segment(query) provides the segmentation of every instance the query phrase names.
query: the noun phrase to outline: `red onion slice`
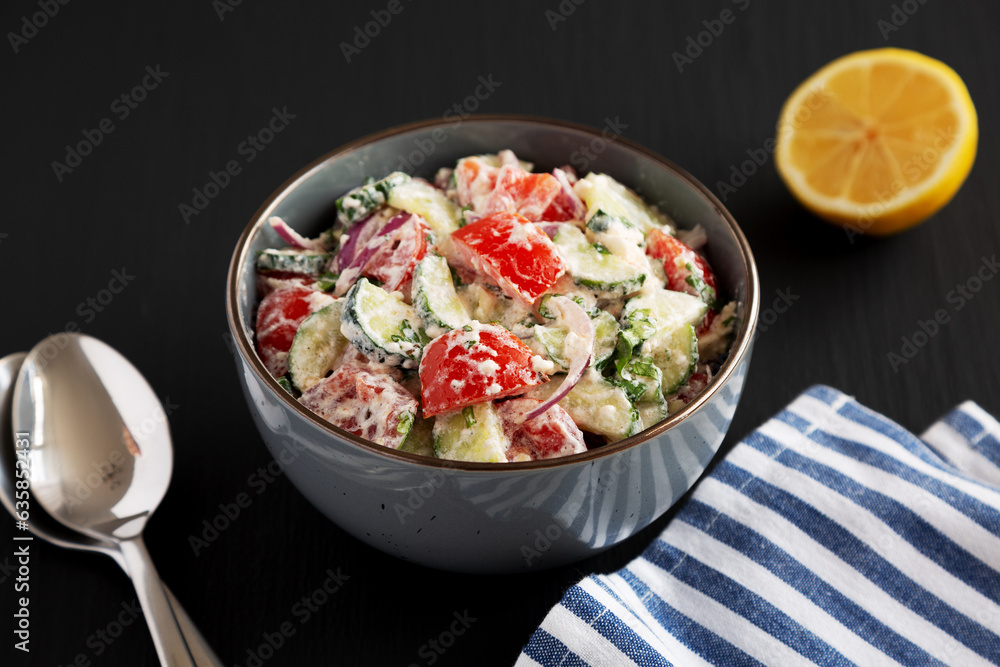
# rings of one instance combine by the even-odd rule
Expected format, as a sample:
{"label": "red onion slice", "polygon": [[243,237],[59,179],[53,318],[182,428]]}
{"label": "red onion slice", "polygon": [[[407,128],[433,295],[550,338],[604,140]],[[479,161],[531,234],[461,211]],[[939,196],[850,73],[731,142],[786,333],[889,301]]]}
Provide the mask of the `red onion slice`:
{"label": "red onion slice", "polygon": [[544,233],[552,240],[558,232],[561,226],[567,223],[555,222],[539,222],[534,224]]}
{"label": "red onion slice", "polygon": [[362,219],[343,232],[348,237],[342,244],[337,254],[332,269],[336,271],[342,271],[352,264],[358,249],[364,246],[374,233],[376,225],[374,221],[378,213],[374,213]]}
{"label": "red onion slice", "polygon": [[555,296],[548,300],[546,306],[556,311],[558,321],[569,329],[564,346],[564,354],[569,358],[570,362],[567,374],[559,388],[554,394],[525,415],[524,421],[530,420],[542,414],[568,394],[584,375],[587,369],[592,364],[595,336],[594,327],[586,311],[571,299],[564,296]]}
{"label": "red onion slice", "polygon": [[278,216],[272,216],[267,220],[277,234],[292,247],[296,249],[322,251],[326,249],[324,245],[318,240],[307,239],[303,237],[293,229]]}
{"label": "red onion slice", "polygon": [[564,176],[567,178],[568,182],[572,184],[576,182],[579,178],[575,168],[569,165],[565,165],[558,169],[563,172]]}
{"label": "red onion slice", "polygon": [[562,168],[557,168],[552,171],[553,176],[559,181],[561,188],[558,198],[562,202],[563,206],[572,212],[574,219],[583,220],[587,212],[587,208],[581,199],[574,190],[568,174]]}
{"label": "red onion slice", "polygon": [[441,190],[447,191],[454,172],[454,168],[441,168],[436,172],[433,184],[435,187]]}
{"label": "red onion slice", "polygon": [[400,213],[395,216],[372,236],[367,241],[361,251],[357,253],[348,266],[342,270],[336,282],[333,294],[338,297],[344,295],[360,275],[369,260],[385,242],[390,242],[385,237],[410,220],[413,214],[407,213]]}

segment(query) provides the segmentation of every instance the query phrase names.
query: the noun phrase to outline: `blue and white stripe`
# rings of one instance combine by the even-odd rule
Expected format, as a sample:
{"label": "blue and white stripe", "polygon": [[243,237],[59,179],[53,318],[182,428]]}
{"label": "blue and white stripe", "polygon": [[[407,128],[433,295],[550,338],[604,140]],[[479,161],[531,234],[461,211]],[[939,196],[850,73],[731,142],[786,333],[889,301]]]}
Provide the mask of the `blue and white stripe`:
{"label": "blue and white stripe", "polygon": [[739,443],[696,488],[661,535],[634,561],[615,574],[590,576],[572,588],[544,620],[523,650],[517,665],[1000,665],[1000,423],[972,402],[965,402],[918,437],[832,388],[817,385]]}

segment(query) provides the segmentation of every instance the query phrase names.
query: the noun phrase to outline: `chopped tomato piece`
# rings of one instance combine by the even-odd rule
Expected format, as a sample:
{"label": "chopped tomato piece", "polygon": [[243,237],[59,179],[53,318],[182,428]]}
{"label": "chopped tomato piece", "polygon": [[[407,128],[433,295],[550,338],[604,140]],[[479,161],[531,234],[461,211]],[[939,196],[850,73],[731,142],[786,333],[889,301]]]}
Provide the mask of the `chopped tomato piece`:
{"label": "chopped tomato piece", "polygon": [[271,293],[279,289],[292,286],[307,286],[312,285],[317,281],[314,277],[310,275],[288,271],[257,271],[256,287],[259,300],[263,299]]}
{"label": "chopped tomato piece", "polygon": [[560,189],[556,196],[548,207],[541,215],[541,220],[548,222],[561,222],[573,220],[582,220],[586,214],[587,208],[580,198],[573,189],[566,169],[553,169],[553,175],[560,184]]}
{"label": "chopped tomato piece", "polygon": [[547,235],[518,214],[508,212],[495,214],[461,228],[452,234],[452,238],[461,254],[475,269],[501,288],[510,296],[531,303],[550,288],[566,269],[564,261]]}
{"label": "chopped tomato piece", "polygon": [[460,205],[465,206],[472,205],[474,209],[492,192],[495,186],[499,168],[487,164],[477,157],[473,156],[460,160],[455,168],[454,175]]}
{"label": "chopped tomato piece", "polygon": [[544,412],[531,420],[524,421],[524,416],[540,404],[540,400],[528,398],[516,398],[496,404],[497,411],[502,421],[505,433],[511,442],[507,455],[508,461],[548,459],[583,452],[587,449],[582,432],[567,412],[558,405],[554,405]]}
{"label": "chopped tomato piece", "polygon": [[384,241],[371,256],[361,274],[367,277],[376,279],[382,283],[383,289],[390,292],[398,290],[408,295],[416,264],[425,256],[427,249],[426,237],[429,232],[429,226],[419,215],[410,215],[409,219],[397,229],[384,236]]}
{"label": "chopped tomato piece", "polygon": [[688,403],[704,390],[708,383],[708,376],[703,373],[693,373],[686,384],[681,387],[675,394],[675,398],[686,404]]}
{"label": "chopped tomato piece", "polygon": [[427,237],[430,228],[420,215],[402,213],[392,218],[367,240],[363,248],[359,250],[349,266],[342,270],[334,289],[335,296],[343,296],[361,275],[377,280],[386,291],[400,291],[409,296],[413,273],[417,263],[425,256],[427,249]]}
{"label": "chopped tomato piece", "polygon": [[667,281],[667,288],[674,291],[685,292],[702,299],[710,308],[714,308],[717,296],[717,280],[706,260],[691,248],[675,237],[658,229],[652,229],[647,236],[647,255],[663,260]]}
{"label": "chopped tomato piece", "polygon": [[300,403],[331,423],[349,432],[381,445],[397,449],[405,439],[416,417],[418,409],[418,401],[389,375],[374,372],[348,363],[309,389],[301,396]]}
{"label": "chopped tomato piece", "polygon": [[515,165],[504,165],[498,172],[494,189],[485,200],[479,213],[485,216],[506,211],[519,213],[530,221],[542,221],[542,215],[560,192],[561,186],[559,182],[551,173],[530,173]]}
{"label": "chopped tomato piece", "polygon": [[423,414],[429,416],[460,409],[473,404],[506,397],[521,392],[527,388],[548,381],[548,377],[533,369],[533,352],[527,345],[501,326],[476,323],[450,331],[436,338],[425,347],[419,368]]}
{"label": "chopped tomato piece", "polygon": [[283,376],[288,372],[287,355],[299,326],[309,315],[334,302],[333,297],[313,289],[300,286],[291,286],[274,291],[262,300],[258,308],[256,323],[256,338],[259,355],[267,370],[276,378]]}

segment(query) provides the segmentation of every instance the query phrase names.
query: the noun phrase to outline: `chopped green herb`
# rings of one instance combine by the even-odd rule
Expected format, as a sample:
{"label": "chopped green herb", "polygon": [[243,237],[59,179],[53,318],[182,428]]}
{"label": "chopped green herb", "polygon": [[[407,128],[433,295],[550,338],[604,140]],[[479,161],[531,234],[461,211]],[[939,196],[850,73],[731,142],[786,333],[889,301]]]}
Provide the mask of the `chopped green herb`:
{"label": "chopped green herb", "polygon": [[321,275],[317,278],[316,284],[320,291],[327,292],[333,289],[340,274],[328,272]]}
{"label": "chopped green herb", "polygon": [[469,428],[473,427],[477,422],[474,412],[473,406],[468,406],[464,408],[462,412],[465,419],[466,427]]}
{"label": "chopped green herb", "polygon": [[406,411],[401,414],[399,418],[399,422],[397,426],[397,432],[401,434],[408,433],[412,428],[414,421],[414,417],[413,413]]}

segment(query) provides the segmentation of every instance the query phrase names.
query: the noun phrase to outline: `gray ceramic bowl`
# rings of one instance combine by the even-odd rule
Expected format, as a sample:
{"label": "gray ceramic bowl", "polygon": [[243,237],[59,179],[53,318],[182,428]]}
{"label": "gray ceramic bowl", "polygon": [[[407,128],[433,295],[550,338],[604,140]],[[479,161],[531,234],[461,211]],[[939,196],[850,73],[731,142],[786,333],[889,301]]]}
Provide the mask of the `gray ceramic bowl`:
{"label": "gray ceramic bowl", "polygon": [[[552,120],[510,116],[484,116],[413,123],[360,139],[320,158],[287,181],[258,210],[237,243],[228,274],[227,313],[236,364],[252,416],[269,450],[304,496],[342,529],[366,543],[402,559],[441,569],[468,572],[508,572],[555,566],[589,557],[635,534],[665,512],[696,481],[719,448],[740,398],[750,358],[759,302],[758,279],[750,247],[733,218],[706,188],[667,160],[608,132]],[[506,464],[478,464],[443,461],[395,451],[366,441],[329,424],[300,405],[269,376],[254,350],[253,333],[255,302],[254,257],[257,249],[284,244],[265,221],[276,214],[305,235],[315,235],[333,223],[335,198],[370,176],[379,177],[397,169],[430,178],[438,167],[452,165],[459,157],[507,148],[545,170],[569,163],[581,171],[607,172],[656,203],[684,229],[700,223],[708,234],[707,254],[725,293],[741,304],[741,322],[727,360],[706,391],[674,416],[627,440],[562,459]]]}

